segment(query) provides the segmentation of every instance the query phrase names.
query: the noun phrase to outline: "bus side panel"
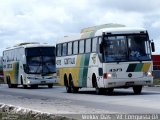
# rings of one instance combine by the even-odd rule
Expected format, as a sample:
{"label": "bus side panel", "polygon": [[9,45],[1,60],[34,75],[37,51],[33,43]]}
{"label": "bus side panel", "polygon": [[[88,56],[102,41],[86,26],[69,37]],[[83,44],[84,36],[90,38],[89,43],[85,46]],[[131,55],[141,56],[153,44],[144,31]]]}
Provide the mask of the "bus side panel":
{"label": "bus side panel", "polygon": [[87,54],[81,55],[80,62],[80,67],[79,65],[80,70],[79,73],[79,77],[78,82],[79,80],[78,84],[79,82],[79,87],[87,87],[87,80],[88,70],[89,62],[90,54],[89,53]]}
{"label": "bus side panel", "polygon": [[[71,73],[73,84],[74,82],[74,86],[77,87],[79,86],[79,82],[78,82],[80,67],[79,69],[80,65],[80,57],[81,59],[80,54],[78,57],[77,55],[77,59],[75,55],[75,65],[71,66],[62,67],[61,69],[61,67],[57,67],[57,78],[60,85],[64,85],[64,77],[65,73],[67,76],[67,80],[69,80],[69,76]],[[64,59],[63,59],[61,61],[63,65],[64,63],[63,64]]]}
{"label": "bus side panel", "polygon": [[19,67],[19,63],[17,62],[13,62],[15,63],[7,64],[6,68],[7,67],[6,69],[5,67],[4,74],[5,78],[4,76],[5,79],[5,83],[7,83],[7,82],[6,78],[9,77],[11,82],[11,84],[18,84],[18,79]]}

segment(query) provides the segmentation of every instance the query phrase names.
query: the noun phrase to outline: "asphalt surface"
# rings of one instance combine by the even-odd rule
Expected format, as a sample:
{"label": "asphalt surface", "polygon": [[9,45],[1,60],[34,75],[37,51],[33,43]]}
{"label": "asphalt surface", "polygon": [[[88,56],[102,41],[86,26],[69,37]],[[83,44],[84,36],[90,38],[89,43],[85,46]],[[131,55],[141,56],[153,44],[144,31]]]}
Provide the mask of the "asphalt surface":
{"label": "asphalt surface", "polygon": [[0,103],[15,105],[20,107],[32,109],[44,112],[52,113],[57,114],[82,114],[101,113],[114,114],[112,113],[134,114],[155,113],[159,113],[160,115],[160,87],[144,87],[142,91],[142,94],[138,95],[134,95],[133,90],[131,89],[115,89],[113,95],[96,95],[95,89],[87,88],[80,89],[79,93],[66,93],[65,88],[61,86],[54,86],[53,88],[49,88],[46,86],[41,86],[37,89],[33,89],[29,88],[24,90],[21,86],[17,88],[8,88],[7,85],[0,85]]}

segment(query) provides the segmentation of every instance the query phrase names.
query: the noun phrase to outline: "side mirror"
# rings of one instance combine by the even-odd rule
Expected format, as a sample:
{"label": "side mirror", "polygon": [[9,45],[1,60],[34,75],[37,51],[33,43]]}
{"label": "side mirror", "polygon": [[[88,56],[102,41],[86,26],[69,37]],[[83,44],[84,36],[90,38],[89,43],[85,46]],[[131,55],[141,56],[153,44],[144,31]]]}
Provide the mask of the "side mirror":
{"label": "side mirror", "polygon": [[152,52],[155,52],[155,47],[154,42],[151,42],[151,46]]}

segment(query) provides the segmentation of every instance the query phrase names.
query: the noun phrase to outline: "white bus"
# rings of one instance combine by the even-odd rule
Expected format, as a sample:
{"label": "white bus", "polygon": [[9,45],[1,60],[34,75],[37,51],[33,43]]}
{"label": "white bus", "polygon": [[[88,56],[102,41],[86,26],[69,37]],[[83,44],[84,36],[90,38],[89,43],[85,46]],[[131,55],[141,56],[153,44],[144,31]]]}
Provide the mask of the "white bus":
{"label": "white bus", "polygon": [[56,47],[45,44],[41,44],[34,42],[30,42],[32,43],[21,43],[13,47],[7,49],[3,51],[3,63],[4,79],[5,83],[7,83],[9,88],[17,87],[19,85],[23,85],[24,88],[26,88],[29,86],[30,86],[37,89],[38,85],[48,85],[49,88],[52,88],[54,83],[56,82],[56,77],[55,54],[55,48]]}
{"label": "white bus", "polygon": [[77,36],[65,37],[58,41],[56,47],[56,56],[57,74],[57,78],[60,84],[65,85],[67,92],[78,92],[79,88],[88,87],[92,88],[96,88],[96,93],[101,94],[105,92],[112,93],[115,88],[124,88],[133,87],[134,94],[140,94],[143,86],[146,85],[151,85],[153,81],[152,70],[151,51],[154,51],[154,44],[149,38],[147,31],[143,28],[129,28],[122,25],[114,24],[106,24],[104,25],[96,26],[87,28],[81,30],[81,34]]}

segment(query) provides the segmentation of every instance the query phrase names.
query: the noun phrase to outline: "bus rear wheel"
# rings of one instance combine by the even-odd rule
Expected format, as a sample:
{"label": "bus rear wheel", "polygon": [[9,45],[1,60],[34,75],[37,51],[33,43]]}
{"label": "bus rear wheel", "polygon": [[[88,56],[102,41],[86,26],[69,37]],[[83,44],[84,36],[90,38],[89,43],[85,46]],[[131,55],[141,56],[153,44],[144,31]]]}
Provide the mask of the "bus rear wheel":
{"label": "bus rear wheel", "polygon": [[48,84],[48,88],[53,88],[53,84]]}
{"label": "bus rear wheel", "polygon": [[7,76],[6,81],[7,79],[8,88],[16,88],[18,86],[16,84],[12,84],[9,76],[8,78]]}
{"label": "bus rear wheel", "polygon": [[134,95],[135,94],[141,94],[142,89],[142,85],[137,85],[139,86],[133,86]]}
{"label": "bus rear wheel", "polygon": [[21,84],[25,90],[26,89],[27,89],[28,86],[23,84],[23,79],[21,75]]}
{"label": "bus rear wheel", "polygon": [[72,80],[70,85],[71,87],[71,92],[74,93],[78,93],[79,89],[79,87],[74,87],[73,81]]}
{"label": "bus rear wheel", "polygon": [[110,95],[112,95],[114,90],[114,88],[107,88],[106,91],[107,89],[107,94]]}
{"label": "bus rear wheel", "polygon": [[38,85],[31,85],[31,88],[35,89],[38,88]]}

